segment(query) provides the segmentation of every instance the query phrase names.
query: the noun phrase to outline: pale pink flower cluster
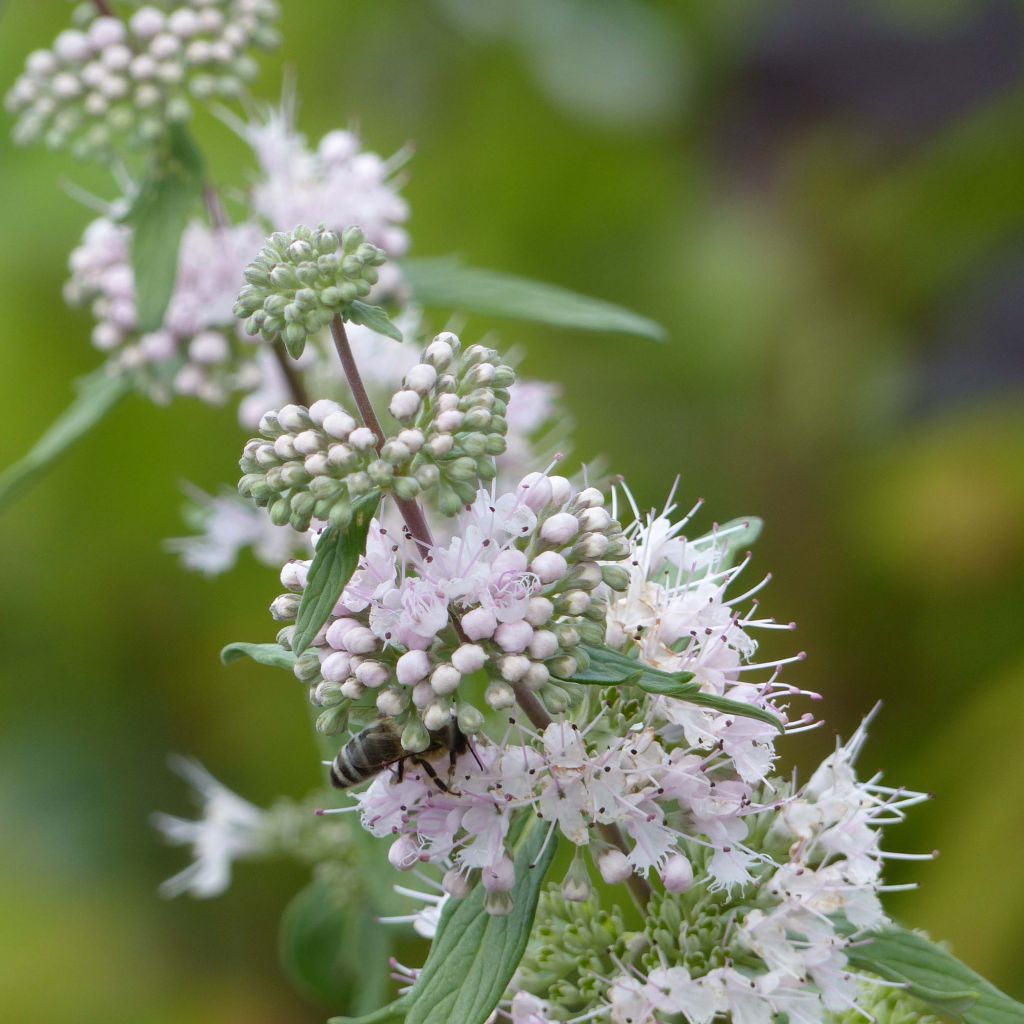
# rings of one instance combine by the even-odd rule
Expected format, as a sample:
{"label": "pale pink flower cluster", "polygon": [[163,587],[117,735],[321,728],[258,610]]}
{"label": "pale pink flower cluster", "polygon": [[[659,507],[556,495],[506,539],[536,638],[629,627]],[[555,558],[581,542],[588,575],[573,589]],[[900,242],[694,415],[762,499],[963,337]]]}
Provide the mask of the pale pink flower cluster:
{"label": "pale pink flower cluster", "polygon": [[[88,227],[81,243],[70,256],[71,277],[64,290],[70,305],[88,305],[97,322],[92,334],[93,345],[108,354],[111,372],[135,374],[154,397],[165,401],[173,394],[192,396],[213,404],[223,403],[232,391],[251,388],[259,382],[259,372],[252,363],[253,341],[237,329],[233,311],[243,270],[263,240],[262,230],[250,222],[217,229],[197,220],[189,225],[181,240],[176,284],[160,329],[144,333],[139,329],[134,278],[130,264],[131,228],[102,216]],[[174,369],[168,379],[167,368]]]}
{"label": "pale pink flower cluster", "polygon": [[[761,876],[748,906],[734,917],[735,949],[746,954],[744,970],[728,964],[695,978],[684,966],[663,966],[645,976],[634,970],[612,981],[603,1015],[616,1024],[674,1020],[678,1014],[694,1024],[708,1024],[714,1017],[724,1015],[753,1024],[770,1024],[778,1013],[804,1024],[821,1024],[831,1014],[854,1010],[864,984],[886,984],[849,968],[846,951],[848,945],[887,922],[878,894],[894,887],[881,884],[882,863],[885,858],[928,859],[933,855],[896,854],[880,850],[881,828],[903,820],[905,808],[927,799],[926,795],[879,785],[877,778],[860,783],[852,766],[866,736],[866,722],[848,743],[826,759],[803,789],[782,801],[769,830],[767,845],[789,841],[789,857]],[[838,928],[837,917],[845,918],[849,929]],[[751,954],[762,967],[751,969]]]}
{"label": "pale pink flower cluster", "polygon": [[[596,488],[577,490],[566,478],[535,473],[527,476],[514,491],[500,495],[481,489],[475,501],[456,521],[455,536],[424,551],[407,535],[372,522],[365,553],[321,634],[314,642],[320,656],[322,678],[329,683],[340,683],[343,696],[356,700],[373,688],[380,713],[398,717],[412,704],[428,729],[441,729],[458,709],[465,729],[466,711],[454,705],[462,679],[487,667],[491,680],[484,698],[494,710],[514,705],[513,683],[546,695],[553,679],[569,677],[578,667],[572,653],[581,639],[576,624],[592,609],[592,591],[601,586],[605,570],[597,559],[616,559],[625,553],[623,538]],[[293,591],[302,591],[309,563],[297,562],[285,566],[281,581]],[[296,593],[279,597],[270,609],[278,620],[292,619],[298,606]]]}

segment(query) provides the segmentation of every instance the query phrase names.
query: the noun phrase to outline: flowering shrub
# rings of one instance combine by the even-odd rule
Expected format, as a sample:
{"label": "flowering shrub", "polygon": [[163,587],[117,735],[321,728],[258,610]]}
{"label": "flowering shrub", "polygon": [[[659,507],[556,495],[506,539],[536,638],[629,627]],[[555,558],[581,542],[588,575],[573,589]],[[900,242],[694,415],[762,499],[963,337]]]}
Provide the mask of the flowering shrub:
{"label": "flowering shrub", "polygon": [[[163,891],[209,897],[225,889],[238,859],[294,856],[315,876],[286,914],[284,950],[309,949],[295,938],[328,913],[339,942],[370,912],[382,934],[405,923],[433,943],[421,967],[380,960],[358,969],[393,973],[396,999],[365,1021],[692,1022],[931,1021],[933,1012],[984,1024],[1024,1019],[1023,1009],[924,937],[898,927],[885,912],[884,861],[932,857],[883,849],[883,831],[925,795],[856,775],[868,720],[802,783],[776,766],[787,738],[822,724],[809,707],[821,697],[782,678],[804,654],[761,654],[765,636],[792,629],[759,609],[766,579],[748,580],[759,521],[748,517],[691,531],[700,504],[679,516],[674,489],[663,509],[644,512],[624,483],[565,471],[566,424],[552,385],[524,381],[500,349],[429,329],[421,306],[504,310],[566,326],[657,333],[635,314],[540,285],[444,263],[427,268],[405,259],[409,243],[395,169],[340,129],[310,150],[295,128],[291,105],[245,122],[222,115],[254,148],[260,173],[241,199],[242,217],[231,222],[184,126],[190,99],[238,98],[253,70],[247,50],[273,44],[276,5],[265,0],[192,0],[172,10],[85,5],[51,50],[36,51],[9,96],[20,136],[112,163],[121,189],[72,255],[66,298],[94,314],[93,342],[108,360],[70,413],[0,488],[20,483],[132,389],[161,402],[183,395],[218,404],[238,395],[241,423],[259,432],[242,447],[237,495],[197,496],[198,536],[170,542],[191,569],[224,572],[245,546],[278,569],[284,590],[269,610],[281,627],[274,641],[228,644],[224,661],[247,657],[288,671],[305,684],[325,753],[323,791],[262,810],[224,788],[193,762],[176,762],[203,804],[195,822],[159,814],[154,823],[170,842],[192,847],[194,860]],[[395,871],[413,875],[428,891],[389,885]],[[309,973],[300,951],[286,965],[301,982]],[[137,147],[149,148],[146,171],[128,170]]]}

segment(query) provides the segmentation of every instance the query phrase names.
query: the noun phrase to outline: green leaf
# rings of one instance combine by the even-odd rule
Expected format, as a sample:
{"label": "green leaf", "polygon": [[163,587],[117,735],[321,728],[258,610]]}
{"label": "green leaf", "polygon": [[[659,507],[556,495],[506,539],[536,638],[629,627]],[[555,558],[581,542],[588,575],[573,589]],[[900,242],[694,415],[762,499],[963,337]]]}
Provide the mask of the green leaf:
{"label": "green leaf", "polygon": [[184,126],[171,123],[155,152],[147,175],[124,221],[132,226],[131,262],[135,285],[138,325],[142,332],[154,331],[161,327],[166,309],[172,295],[177,275],[180,240],[191,214],[202,196],[203,172],[201,157]]}
{"label": "green leaf", "polygon": [[665,330],[654,321],[621,307],[558,287],[498,272],[466,267],[454,257],[404,261],[402,270],[413,291],[415,300],[425,306],[453,309],[490,316],[535,322],[590,331],[630,334],[658,341],[664,340]]}
{"label": "green leaf", "polygon": [[102,369],[80,380],[76,397],[63,413],[52,423],[27,454],[0,474],[0,508],[4,507],[31,482],[51,467],[61,455],[103,419],[131,389],[131,383],[126,378],[110,376]]}
{"label": "green leaf", "polygon": [[228,645],[223,648],[220,655],[222,663],[226,665],[246,657],[251,659],[260,664],[280,668],[291,670],[294,665],[296,658],[295,654],[286,650],[277,643],[258,643],[236,642]]}
{"label": "green leaf", "polygon": [[363,899],[357,907],[352,905],[350,892],[341,893],[324,879],[316,879],[296,895],[285,910],[279,932],[279,954],[284,972],[299,989],[327,1004],[357,1006],[378,1004],[387,993],[389,982],[390,932],[378,924],[374,914]]}
{"label": "green leaf", "polygon": [[693,674],[688,672],[667,672],[646,666],[627,656],[604,646],[580,644],[590,659],[588,667],[568,677],[568,681],[588,685],[612,686],[619,685],[635,685],[645,692],[660,696],[670,697],[728,714],[756,719],[772,726],[782,733],[784,727],[776,716],[762,708],[701,691],[697,683],[692,682]]}
{"label": "green leaf", "polygon": [[543,881],[556,851],[555,842],[544,843],[550,825],[529,814],[513,826],[516,881],[512,895],[513,911],[505,917],[493,917],[486,912],[484,886],[478,885],[464,900],[450,900],[444,909],[438,932],[417,982],[410,992],[376,1013],[362,1018],[334,1018],[330,1024],[389,1024],[404,1020],[406,1024],[484,1024],[503,995],[525,951]]}
{"label": "green leaf", "polygon": [[292,648],[295,655],[301,655],[327,620],[351,577],[365,548],[369,526],[379,499],[375,495],[371,500],[356,504],[351,522],[346,528],[328,527],[318,541],[297,612]]}
{"label": "green leaf", "polygon": [[401,343],[403,339],[401,331],[390,319],[382,308],[355,300],[348,305],[348,318],[353,322],[367,327],[374,331]]}
{"label": "green leaf", "polygon": [[921,935],[896,926],[890,927],[847,949],[848,960],[855,966],[891,981],[907,984],[910,993],[940,1012],[954,1016],[968,1024],[1022,1024],[1024,1020],[1024,1005],[1003,993],[944,949]]}

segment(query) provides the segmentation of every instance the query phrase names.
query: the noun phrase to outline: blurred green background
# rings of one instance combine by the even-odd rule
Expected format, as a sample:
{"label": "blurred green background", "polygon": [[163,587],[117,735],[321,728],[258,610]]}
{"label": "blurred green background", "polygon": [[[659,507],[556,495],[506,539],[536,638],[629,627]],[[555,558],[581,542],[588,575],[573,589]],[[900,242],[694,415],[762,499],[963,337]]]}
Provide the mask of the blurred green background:
{"label": "blurred green background", "polygon": [[[789,742],[788,761],[809,767],[879,699],[885,700],[863,768],[937,795],[889,840],[901,850],[943,850],[936,864],[895,865],[891,880],[923,883],[890,904],[905,923],[925,927],[1012,994],[1023,998],[1024,877],[1015,860],[1024,838],[1024,586],[1024,10],[1015,3],[660,2],[632,0],[433,0],[425,3],[284,0],[284,61],[298,76],[301,127],[313,138],[336,126],[358,125],[368,146],[386,154],[413,142],[407,189],[416,255],[461,254],[470,262],[548,280],[631,306],[667,325],[667,345],[470,320],[469,335],[494,325],[523,352],[526,373],[563,382],[581,456],[603,453],[646,505],[660,502],[679,471],[683,496],[707,498],[707,522],[755,512],[768,522],[755,564],[775,572],[765,611],[797,622],[810,657],[790,678],[827,696],[828,729]],[[230,893],[212,902],[159,900],[156,884],[185,864],[185,851],[163,848],[146,821],[152,809],[186,812],[186,791],[164,764],[172,750],[199,756],[219,778],[257,803],[307,792],[318,776],[302,693],[278,673],[247,664],[222,669],[216,654],[225,641],[272,637],[266,606],[277,591],[275,574],[249,561],[216,581],[183,574],[160,542],[181,532],[179,481],[231,481],[243,437],[232,412],[181,402],[166,410],[130,400],[2,519],[2,664],[0,1002],[10,1020],[149,1023],[322,1021],[326,1013],[289,989],[276,968],[276,919],[305,876],[289,865],[241,865]],[[4,319],[0,466],[15,460],[68,401],[70,380],[97,365],[86,318],[61,304],[66,257],[91,215],[57,187],[68,179],[110,195],[102,174],[37,150],[18,151],[0,134],[0,301]],[[9,0],[0,21],[0,66],[6,86],[31,48],[48,45],[69,16],[65,4]],[[251,169],[243,147],[207,116],[195,126],[220,182],[241,184]],[[281,56],[265,60],[260,95],[278,97]]]}

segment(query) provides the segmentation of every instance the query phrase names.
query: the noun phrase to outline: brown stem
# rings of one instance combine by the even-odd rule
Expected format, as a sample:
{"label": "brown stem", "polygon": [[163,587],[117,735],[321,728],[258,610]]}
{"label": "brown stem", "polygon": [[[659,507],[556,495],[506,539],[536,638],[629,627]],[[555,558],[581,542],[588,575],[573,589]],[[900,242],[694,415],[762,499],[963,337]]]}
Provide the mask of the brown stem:
{"label": "brown stem", "polygon": [[[385,434],[371,403],[356,364],[342,319],[336,315],[331,324],[332,337],[357,407],[364,423],[375,434],[375,449],[379,452],[383,444]],[[421,552],[425,555],[433,545],[430,529],[422,510],[417,502],[396,497],[396,504]]]}
{"label": "brown stem", "polygon": [[[372,406],[355,362],[344,324],[339,316],[335,316],[331,324],[331,330],[335,345],[355,401],[364,422],[376,436],[376,447],[378,452],[383,442],[384,432]],[[513,683],[512,687],[518,703],[536,729],[543,731],[553,720],[536,694],[520,683]],[[418,502],[395,500],[413,537],[424,553],[431,544],[429,527]],[[647,881],[638,875],[632,874],[627,883],[635,902],[642,911],[651,898],[651,889]],[[613,825],[599,825],[599,831],[606,840],[624,852],[628,852],[628,847],[619,829]],[[466,639],[458,619],[453,614],[452,621],[462,640]]]}
{"label": "brown stem", "polygon": [[274,355],[285,378],[293,400],[297,404],[308,408],[309,401],[305,386],[292,361],[279,338],[273,343],[272,348]]}
{"label": "brown stem", "polygon": [[117,17],[106,0],[93,0],[93,5],[101,16],[110,17]]}

